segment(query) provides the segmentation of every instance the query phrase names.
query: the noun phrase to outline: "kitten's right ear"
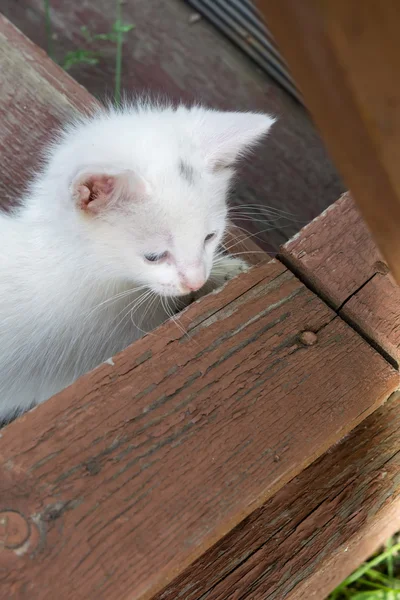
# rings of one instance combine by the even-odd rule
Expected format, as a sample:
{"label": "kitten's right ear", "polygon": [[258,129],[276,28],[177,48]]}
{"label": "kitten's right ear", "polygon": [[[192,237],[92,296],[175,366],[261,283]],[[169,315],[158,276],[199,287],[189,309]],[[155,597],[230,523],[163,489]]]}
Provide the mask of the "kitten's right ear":
{"label": "kitten's right ear", "polygon": [[198,122],[197,138],[212,170],[216,171],[232,167],[238,158],[245,153],[265,135],[276,121],[274,117],[265,114],[240,112],[223,112],[206,110],[201,113],[201,118]]}
{"label": "kitten's right ear", "polygon": [[131,171],[124,171],[116,173],[99,172],[95,169],[82,172],[76,176],[71,185],[71,194],[74,201],[79,209],[89,214],[98,214],[113,206],[135,200],[139,200],[145,197],[148,192],[147,185],[141,178],[137,176]]}

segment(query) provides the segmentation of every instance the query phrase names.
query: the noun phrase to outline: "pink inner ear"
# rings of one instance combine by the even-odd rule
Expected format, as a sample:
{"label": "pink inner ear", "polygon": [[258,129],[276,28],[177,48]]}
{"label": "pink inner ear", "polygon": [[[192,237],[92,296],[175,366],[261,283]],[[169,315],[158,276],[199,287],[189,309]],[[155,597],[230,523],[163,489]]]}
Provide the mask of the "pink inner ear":
{"label": "pink inner ear", "polygon": [[79,179],[75,184],[74,197],[79,208],[85,211],[89,211],[95,213],[99,212],[103,208],[109,203],[115,190],[116,184],[116,178],[112,176],[96,174],[97,175],[86,175]]}

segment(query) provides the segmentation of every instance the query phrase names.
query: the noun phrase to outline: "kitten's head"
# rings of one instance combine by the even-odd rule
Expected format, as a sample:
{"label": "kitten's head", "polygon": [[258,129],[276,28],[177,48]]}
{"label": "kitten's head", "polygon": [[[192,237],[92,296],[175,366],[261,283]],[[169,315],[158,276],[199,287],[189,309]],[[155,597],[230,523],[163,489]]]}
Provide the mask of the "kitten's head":
{"label": "kitten's head", "polygon": [[79,224],[83,225],[84,235],[90,239],[91,251],[99,256],[107,273],[148,287],[160,295],[179,296],[201,288],[209,276],[215,255],[227,225],[227,194],[236,160],[266,133],[274,122],[274,118],[261,114],[210,111],[199,107],[159,108],[141,106],[102,114],[69,130],[54,156],[52,171],[62,178],[68,164],[68,181],[64,179],[64,205],[72,203]]}

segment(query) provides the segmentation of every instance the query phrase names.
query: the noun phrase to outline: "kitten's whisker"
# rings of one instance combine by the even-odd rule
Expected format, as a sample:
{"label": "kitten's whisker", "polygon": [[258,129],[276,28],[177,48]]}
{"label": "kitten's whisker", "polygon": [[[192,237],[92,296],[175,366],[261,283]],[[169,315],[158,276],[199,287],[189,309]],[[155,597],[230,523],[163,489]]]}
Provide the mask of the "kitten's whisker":
{"label": "kitten's whisker", "polygon": [[268,222],[275,225],[277,227],[281,227],[281,221],[289,221],[290,223],[294,223],[301,226],[309,222],[309,220],[302,219],[293,214],[282,211],[270,209],[264,207],[254,208],[245,207],[245,209],[239,209],[236,207],[232,207],[228,209],[228,217],[235,223],[238,221],[251,221],[263,223]]}
{"label": "kitten's whisker", "polygon": [[[242,255],[256,254],[260,254],[264,255],[268,257],[269,255],[268,253],[262,250],[258,251],[253,251],[249,250],[249,251],[234,252],[230,253],[230,256],[234,257]],[[215,259],[213,264],[215,265],[221,262],[223,262],[224,258],[226,259],[226,255],[222,257],[218,257]]]}
{"label": "kitten's whisker", "polygon": [[149,301],[145,310],[139,323],[139,325],[135,324],[135,328],[136,327],[146,335],[148,334],[152,334],[152,332],[150,331],[144,331],[140,328],[146,316],[154,305],[156,300],[160,298],[159,297],[155,292],[151,290],[151,293]]}
{"label": "kitten's whisker", "polygon": [[[172,308],[167,304],[165,307],[167,314],[169,314],[169,318],[173,321],[178,329],[182,332],[184,336],[188,336],[187,332],[182,325],[179,320],[173,312]],[[175,298],[171,297],[171,300],[175,302],[175,307],[176,305]],[[171,312],[168,312],[170,308]]]}
{"label": "kitten's whisker", "polygon": [[245,209],[246,210],[251,210],[258,211],[266,213],[273,213],[284,216],[295,218],[297,217],[296,213],[291,212],[283,209],[271,206],[264,206],[257,204],[233,204],[235,205],[229,206],[228,211],[233,211]]}
{"label": "kitten's whisker", "polygon": [[[123,316],[113,329],[109,337],[111,337],[121,324],[122,324],[126,317],[139,308],[148,298],[151,293],[152,293],[150,289],[141,294],[138,298],[136,298],[121,310],[114,318],[111,323],[115,321],[124,310],[126,311]],[[132,305],[135,301],[136,303],[133,308]],[[136,327],[135,322],[134,324],[132,320],[133,325]]]}
{"label": "kitten's whisker", "polygon": [[[114,320],[125,310],[129,311],[124,315],[126,316],[131,310],[135,310],[140,307],[143,302],[147,299],[150,294],[150,290],[146,290],[146,291],[137,297],[136,297],[130,302],[122,308],[120,312],[114,318]],[[133,303],[135,305],[132,307]]]}
{"label": "kitten's whisker", "polygon": [[[244,236],[239,238],[239,235],[227,248],[226,246],[227,251],[234,246],[254,237],[258,237],[263,233],[270,231],[270,230],[274,228],[269,227],[256,232],[251,234],[247,232],[247,235]],[[245,230],[243,228],[239,227],[236,228],[240,229],[244,234]]]}
{"label": "kitten's whisker", "polygon": [[[242,222],[255,223],[253,224],[259,223],[270,226],[272,228],[279,228],[292,226],[288,224],[282,224],[277,217],[277,219],[263,219],[245,215],[246,216],[241,216],[237,220],[237,222]],[[235,227],[240,227],[239,225],[235,224]]]}
{"label": "kitten's whisker", "polygon": [[139,306],[135,306],[130,312],[130,317],[133,324],[139,331],[146,335],[152,332],[150,331],[146,331],[142,329],[142,324],[146,316],[149,311],[151,306],[154,304],[154,299],[158,297],[152,289],[149,294],[146,298],[140,305],[141,306],[145,303],[144,311],[142,314],[139,322],[134,322],[133,320],[134,312],[137,312]]}
{"label": "kitten's whisker", "polygon": [[[179,319],[179,316],[175,314],[176,315],[171,315],[177,326],[180,327],[185,337],[198,346],[200,345],[197,340],[196,340],[189,335],[188,331],[184,328]],[[171,298],[174,302],[175,306],[175,308],[177,308],[177,304],[179,301],[179,299]],[[184,308],[180,309],[183,310],[183,309]],[[188,306],[184,307],[185,308]]]}
{"label": "kitten's whisker", "polygon": [[242,210],[233,209],[229,209],[228,215],[233,215],[237,218],[242,215],[247,215],[251,216],[253,215],[258,216],[278,218],[292,218],[285,215],[279,214],[274,212],[258,210],[248,210],[240,209]]}
{"label": "kitten's whisker", "polygon": [[120,292],[109,298],[106,298],[105,300],[91,308],[89,312],[84,317],[89,318],[95,311],[104,306],[118,300],[130,295],[136,292],[146,288],[146,286],[141,286],[139,287],[131,288],[131,289]]}

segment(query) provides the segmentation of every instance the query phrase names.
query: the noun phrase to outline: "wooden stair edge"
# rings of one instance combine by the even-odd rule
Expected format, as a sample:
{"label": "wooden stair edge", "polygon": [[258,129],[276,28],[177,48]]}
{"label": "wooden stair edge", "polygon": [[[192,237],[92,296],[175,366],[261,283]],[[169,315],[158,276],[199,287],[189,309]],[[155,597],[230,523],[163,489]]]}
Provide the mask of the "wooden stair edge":
{"label": "wooden stair edge", "polygon": [[[85,598],[95,588],[97,598],[152,598],[231,530],[245,520],[289,481],[381,404],[398,385],[398,374],[312,293],[276,261],[270,261],[229,283],[222,292],[203,299],[183,313],[180,321],[190,330],[187,339],[170,323],[159,329],[160,338],[154,343],[145,338],[104,365],[80,379],[77,383],[5,428],[0,436],[2,522],[6,539],[0,562],[7,575],[2,588],[28,598],[54,598],[55,584],[63,597]],[[0,21],[0,51],[11,60],[14,78],[19,72],[20,91],[34,107],[21,128],[23,136],[32,135],[32,124],[43,137],[50,122],[55,123],[78,103],[87,104],[89,95],[68,78],[62,90],[56,83],[58,67],[39,53],[36,61],[26,61],[26,52],[35,54],[35,48],[5,20]],[[252,403],[235,406],[228,389],[243,390],[264,372],[269,373],[258,394],[264,394],[262,404],[253,393]],[[156,388],[145,384],[164,380],[165,394],[158,398]],[[195,387],[214,369],[206,392]],[[335,380],[328,363],[334,359],[342,376]],[[276,400],[288,399],[295,389],[297,395],[292,407]],[[137,406],[132,401],[132,372],[135,376]],[[308,344],[304,331],[317,336],[319,342]],[[29,143],[18,160],[30,161]],[[234,328],[236,333],[222,344],[216,342]],[[250,350],[250,357],[240,353],[244,342]],[[6,538],[11,529],[16,537],[12,543]],[[191,373],[176,371],[177,364]],[[176,349],[172,360],[167,349]],[[360,382],[351,388],[355,376]],[[33,79],[29,69],[37,69]],[[188,390],[193,390],[186,405]]]}
{"label": "wooden stair edge", "polygon": [[157,335],[143,338],[48,401],[2,429],[0,441],[0,494],[3,510],[21,516],[20,529],[31,532],[21,546],[6,548],[0,555],[1,566],[8,571],[3,587],[7,597],[15,588],[32,598],[53,597],[55,579],[64,597],[86,598],[96,590],[97,597],[151,599],[190,565],[379,406],[398,385],[398,375],[391,366],[276,260],[260,265],[227,284],[225,288],[189,307],[180,316],[181,331],[170,321],[157,330]]}
{"label": "wooden stair edge", "polygon": [[339,443],[288,483],[259,509],[246,519],[158,595],[153,600],[174,600],[179,597],[188,600],[225,600],[229,598],[248,598],[253,600],[302,600],[310,598],[322,600],[396,531],[400,528],[400,484],[398,476],[400,464],[400,395],[397,391],[393,396]]}
{"label": "wooden stair edge", "polygon": [[[397,417],[400,395],[397,391],[390,400],[379,408],[351,433],[282,489],[258,511],[242,523],[158,596],[156,600],[171,600],[185,591],[185,600],[222,600],[231,596],[256,600],[302,600],[306,598],[324,599],[329,593],[381,544],[400,527],[400,486],[396,476],[400,461],[400,439]],[[285,244],[277,258],[297,275],[315,293],[321,297],[392,364],[398,364],[400,335],[400,293],[348,191],[333,205],[316,218]]]}
{"label": "wooden stair edge", "polygon": [[306,226],[299,235],[291,239],[282,247],[280,257],[284,264],[294,272],[313,290],[318,290],[319,295],[359,332],[393,364],[398,365],[400,361],[400,288],[393,280],[387,266],[362,219],[350,193],[346,193],[337,202]]}

